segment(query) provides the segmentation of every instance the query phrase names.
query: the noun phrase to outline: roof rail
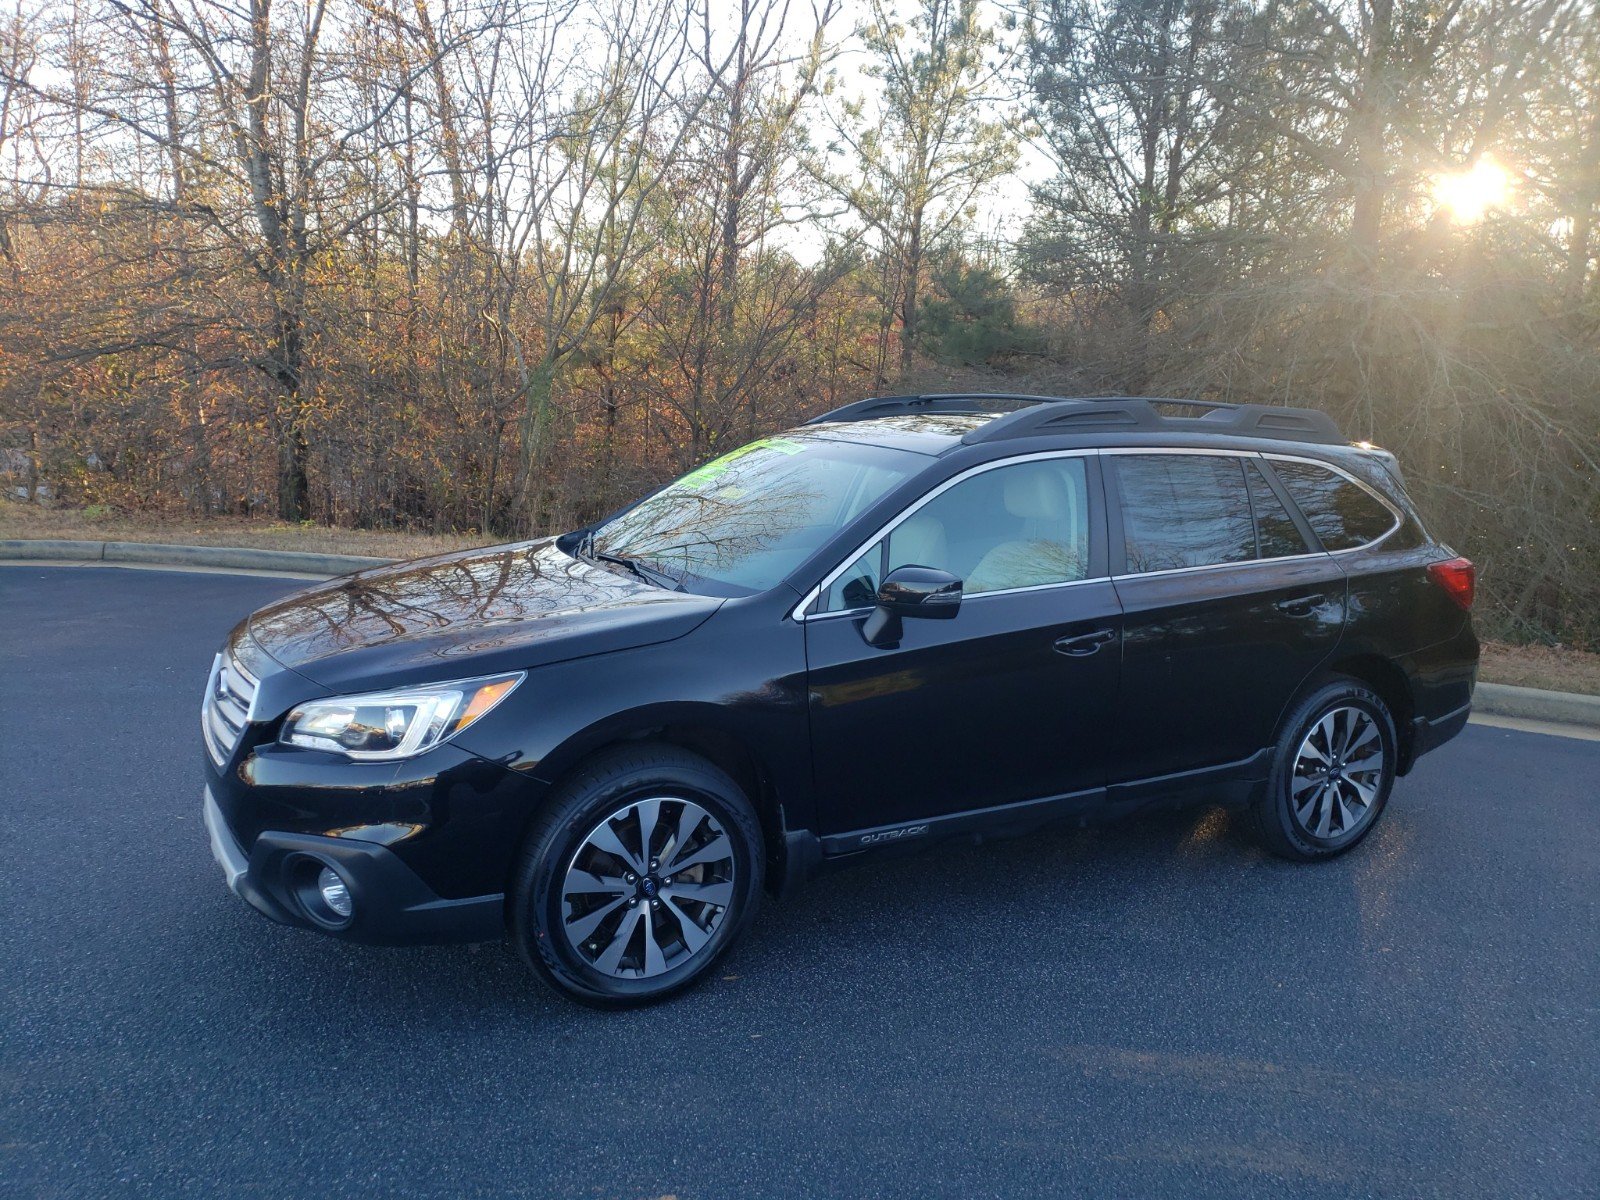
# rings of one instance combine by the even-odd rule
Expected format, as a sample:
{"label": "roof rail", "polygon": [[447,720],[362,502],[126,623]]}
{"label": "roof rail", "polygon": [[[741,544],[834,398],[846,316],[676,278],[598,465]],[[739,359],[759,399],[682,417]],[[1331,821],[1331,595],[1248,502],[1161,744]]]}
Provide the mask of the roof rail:
{"label": "roof rail", "polygon": [[[1011,412],[967,433],[962,440],[969,445],[1009,438],[1050,434],[1117,432],[1214,433],[1326,444],[1341,444],[1347,441],[1329,414],[1311,409],[1146,397],[1108,397],[1078,399]],[[1207,410],[1196,416],[1165,416],[1156,407],[1169,405]]]}
{"label": "roof rail", "polygon": [[806,425],[874,419],[888,416],[927,413],[971,413],[985,411],[984,403],[995,401],[1032,404],[1059,403],[1063,397],[1001,393],[948,393],[874,397],[851,403],[807,420]]}
{"label": "roof rail", "polygon": [[[1329,414],[1315,409],[1158,397],[1061,397],[1003,393],[956,393],[877,397],[846,405],[807,421],[811,425],[920,413],[969,413],[986,411],[993,402],[1023,405],[966,433],[961,440],[969,445],[1011,438],[1054,434],[1126,432],[1184,433],[1201,432],[1327,444],[1342,444],[1347,440]],[[1165,415],[1158,406],[1205,410],[1196,416]]]}

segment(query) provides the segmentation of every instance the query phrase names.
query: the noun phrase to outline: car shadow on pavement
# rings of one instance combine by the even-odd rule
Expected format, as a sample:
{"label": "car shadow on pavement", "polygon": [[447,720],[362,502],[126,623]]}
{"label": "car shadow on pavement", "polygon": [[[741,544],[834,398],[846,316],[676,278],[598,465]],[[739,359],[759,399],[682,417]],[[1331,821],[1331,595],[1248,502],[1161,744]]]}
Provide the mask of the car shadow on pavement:
{"label": "car shadow on pavement", "polygon": [[[1065,937],[1054,953],[1085,953],[1100,929],[1147,917],[1151,901],[1193,918],[1261,866],[1294,868],[1265,858],[1242,829],[1238,814],[1212,807],[1157,812],[1084,828],[1059,828],[977,844],[957,842],[868,857],[821,875],[782,901],[767,901],[750,935],[713,979],[667,1005],[714,1003],[730,981],[769,994],[837,987],[846,976],[862,1003],[876,985],[890,993],[901,985],[881,964],[925,962],[935,952],[949,965],[985,971],[1002,990],[1032,977],[1026,969],[1006,979],[1019,960],[996,943],[992,931],[1009,927],[1024,939]],[[223,972],[265,1019],[277,1014],[292,1022],[314,1021],[317,1011],[360,1012],[376,1028],[411,1019],[424,1008],[432,1021],[482,1023],[496,1015],[517,1022],[570,1019],[587,1011],[544,990],[508,943],[398,947],[350,945],[269,923],[228,898],[223,913],[200,913],[195,926],[200,945],[188,958],[198,970]],[[223,926],[219,962],[216,927]]]}

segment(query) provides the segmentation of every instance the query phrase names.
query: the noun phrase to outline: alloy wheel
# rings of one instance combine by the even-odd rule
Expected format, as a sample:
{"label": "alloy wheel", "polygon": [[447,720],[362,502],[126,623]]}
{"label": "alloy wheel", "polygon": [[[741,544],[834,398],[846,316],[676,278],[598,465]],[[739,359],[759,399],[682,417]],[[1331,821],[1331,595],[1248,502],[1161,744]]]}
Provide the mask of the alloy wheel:
{"label": "alloy wheel", "polygon": [[732,841],[716,818],[697,802],[676,796],[634,800],[603,819],[587,834],[571,857],[560,892],[561,929],[572,949],[595,970],[617,979],[652,978],[688,962],[710,942],[727,915],[734,896],[736,865]]}
{"label": "alloy wheel", "polygon": [[1290,783],[1290,808],[1295,821],[1305,834],[1323,840],[1341,840],[1355,833],[1372,819],[1383,783],[1386,760],[1383,735],[1376,719],[1362,708],[1347,705],[1331,709],[1311,726],[1297,751]]}

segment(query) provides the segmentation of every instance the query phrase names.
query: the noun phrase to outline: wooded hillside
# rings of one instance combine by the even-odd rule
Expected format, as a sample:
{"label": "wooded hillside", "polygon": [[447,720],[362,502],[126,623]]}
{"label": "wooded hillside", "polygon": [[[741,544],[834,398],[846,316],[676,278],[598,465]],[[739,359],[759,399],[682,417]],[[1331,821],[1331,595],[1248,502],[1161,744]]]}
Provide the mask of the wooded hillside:
{"label": "wooded hillside", "polygon": [[0,17],[0,482],[27,501],[279,517],[344,525],[518,534],[577,525],[720,450],[874,392],[953,389],[1140,393],[1314,405],[1397,454],[1436,531],[1480,562],[1488,627],[1513,638],[1600,645],[1600,7],[1580,0],[1014,0],[237,0],[12,0]]}

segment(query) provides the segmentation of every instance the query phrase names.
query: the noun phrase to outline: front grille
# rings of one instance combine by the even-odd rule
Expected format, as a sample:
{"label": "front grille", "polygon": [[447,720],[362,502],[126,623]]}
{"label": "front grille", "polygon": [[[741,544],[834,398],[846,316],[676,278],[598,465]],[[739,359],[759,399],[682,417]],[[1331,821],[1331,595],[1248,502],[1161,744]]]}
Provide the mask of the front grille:
{"label": "front grille", "polygon": [[209,680],[201,717],[202,730],[208,753],[219,769],[228,762],[236,748],[247,724],[258,681],[247,672],[229,652],[225,652],[216,656]]}

